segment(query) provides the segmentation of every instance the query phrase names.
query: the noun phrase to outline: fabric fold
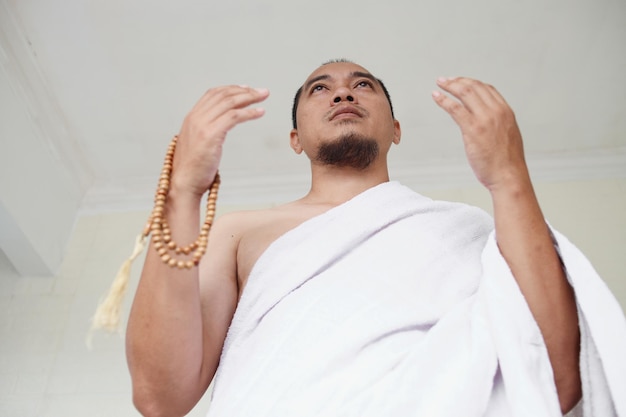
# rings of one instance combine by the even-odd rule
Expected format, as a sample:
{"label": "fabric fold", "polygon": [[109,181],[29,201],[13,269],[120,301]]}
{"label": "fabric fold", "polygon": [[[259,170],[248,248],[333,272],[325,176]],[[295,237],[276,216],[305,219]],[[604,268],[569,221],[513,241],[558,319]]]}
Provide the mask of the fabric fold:
{"label": "fabric fold", "polygon": [[[548,355],[537,326],[495,242],[492,219],[483,211],[468,205],[430,200],[393,181],[373,188],[315,218],[309,220],[277,239],[259,258],[249,277],[227,336],[216,376],[209,416],[484,416],[560,416]],[[556,241],[578,301],[582,323],[589,323],[584,333],[581,360],[596,378],[584,377],[584,410],[602,409],[606,402],[623,416],[624,399],[617,399],[626,380],[617,351],[626,352],[626,323],[618,305],[581,253],[555,231]],[[621,339],[617,343],[606,328],[595,329],[608,321]]]}

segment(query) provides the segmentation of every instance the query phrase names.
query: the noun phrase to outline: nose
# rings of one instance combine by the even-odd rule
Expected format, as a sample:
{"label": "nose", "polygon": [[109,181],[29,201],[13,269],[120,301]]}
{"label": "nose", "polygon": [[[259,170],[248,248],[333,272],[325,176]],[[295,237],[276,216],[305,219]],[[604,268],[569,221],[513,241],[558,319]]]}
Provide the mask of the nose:
{"label": "nose", "polygon": [[342,102],[342,101],[355,102],[355,99],[351,92],[349,88],[343,87],[341,87],[336,89],[333,95],[332,102],[335,104]]}

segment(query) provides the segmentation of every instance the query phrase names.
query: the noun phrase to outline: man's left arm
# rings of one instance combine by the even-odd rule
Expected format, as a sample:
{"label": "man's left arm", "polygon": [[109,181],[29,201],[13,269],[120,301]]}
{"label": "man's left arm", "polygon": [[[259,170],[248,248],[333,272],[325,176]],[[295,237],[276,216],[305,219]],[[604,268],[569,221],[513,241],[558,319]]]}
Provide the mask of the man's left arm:
{"label": "man's left arm", "polygon": [[450,114],[461,130],[468,160],[477,178],[490,192],[493,204],[496,240],[501,253],[511,270],[542,333],[552,366],[561,409],[565,413],[575,406],[581,397],[581,387],[579,363],[580,337],[576,304],[573,291],[567,280],[534,191],[524,156],[521,134],[513,112],[501,95],[492,86],[467,78],[438,79],[437,84],[457,100],[437,91],[432,94],[437,104]]}

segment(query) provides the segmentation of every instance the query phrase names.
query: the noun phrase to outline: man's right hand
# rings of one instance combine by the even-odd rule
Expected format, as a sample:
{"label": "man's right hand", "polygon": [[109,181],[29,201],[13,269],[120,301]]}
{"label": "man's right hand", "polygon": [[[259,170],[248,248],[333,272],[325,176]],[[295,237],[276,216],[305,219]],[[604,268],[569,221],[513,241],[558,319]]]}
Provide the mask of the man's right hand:
{"label": "man's right hand", "polygon": [[190,197],[200,199],[210,186],[218,169],[221,158],[223,145],[227,132],[239,123],[259,118],[264,114],[264,109],[248,107],[252,104],[265,100],[269,94],[268,89],[256,89],[244,86],[224,86],[208,90],[185,118],[179,134],[174,159],[170,190],[178,195],[186,195]]}

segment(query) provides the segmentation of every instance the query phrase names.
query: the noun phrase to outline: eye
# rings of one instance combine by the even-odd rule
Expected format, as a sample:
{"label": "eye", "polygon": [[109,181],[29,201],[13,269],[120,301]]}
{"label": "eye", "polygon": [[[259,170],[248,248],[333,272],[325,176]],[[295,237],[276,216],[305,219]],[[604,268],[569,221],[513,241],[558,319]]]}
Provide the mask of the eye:
{"label": "eye", "polygon": [[356,86],[359,87],[373,87],[373,85],[371,81],[367,80],[360,80],[357,84]]}
{"label": "eye", "polygon": [[313,93],[321,91],[326,88],[324,85],[320,84],[316,84],[311,88],[310,92]]}

